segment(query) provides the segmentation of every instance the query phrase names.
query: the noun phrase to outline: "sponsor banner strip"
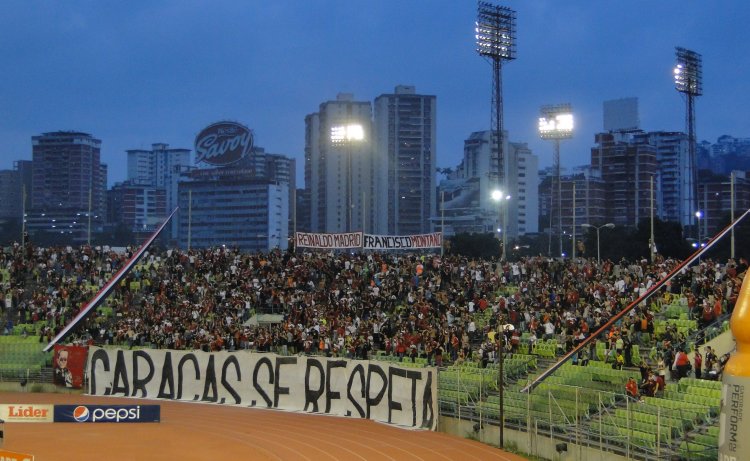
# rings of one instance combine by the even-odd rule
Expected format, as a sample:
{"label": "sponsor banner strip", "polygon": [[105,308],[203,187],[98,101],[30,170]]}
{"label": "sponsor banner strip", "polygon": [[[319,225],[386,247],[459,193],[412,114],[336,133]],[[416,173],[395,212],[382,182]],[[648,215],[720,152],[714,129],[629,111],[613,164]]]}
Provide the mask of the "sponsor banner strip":
{"label": "sponsor banner strip", "polygon": [[137,423],[160,422],[160,405],[54,405],[54,422],[100,423]]}
{"label": "sponsor banner strip", "polygon": [[17,452],[0,449],[0,460],[7,461],[34,461],[34,455],[30,454],[26,454]]}
{"label": "sponsor banner strip", "polygon": [[46,423],[53,422],[53,405],[49,404],[0,404],[0,419],[7,423]]}
{"label": "sponsor banner strip", "polygon": [[373,420],[409,428],[437,430],[437,368],[403,368],[381,362],[319,357],[293,356],[289,357],[240,351],[235,352],[221,351],[215,352],[155,350],[118,350],[90,347],[87,365],[90,395],[100,395],[190,401],[335,415]]}

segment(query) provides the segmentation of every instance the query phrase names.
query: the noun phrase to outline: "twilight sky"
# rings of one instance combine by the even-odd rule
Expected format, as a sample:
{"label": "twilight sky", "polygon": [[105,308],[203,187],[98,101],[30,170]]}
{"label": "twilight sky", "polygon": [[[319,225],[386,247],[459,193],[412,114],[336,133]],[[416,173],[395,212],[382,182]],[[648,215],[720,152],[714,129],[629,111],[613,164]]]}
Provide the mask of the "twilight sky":
{"label": "twilight sky", "polygon": [[[440,167],[456,166],[461,160],[464,140],[471,132],[490,128],[491,65],[476,54],[474,40],[475,0],[200,0],[68,1],[4,0],[0,17],[0,169],[11,168],[14,160],[31,158],[31,136],[49,131],[76,130],[88,132],[102,140],[102,158],[109,166],[109,184],[125,179],[126,149],[150,147],[153,142],[167,142],[173,147],[191,148],[196,134],[206,125],[219,120],[236,120],[254,129],[256,145],[297,158],[300,182],[303,168],[304,117],[341,92],[353,92],[357,100],[371,100],[400,84],[415,85],[418,93],[437,95],[438,109],[437,163]],[[713,142],[722,134],[750,138],[750,122],[745,111],[750,105],[750,43],[746,26],[750,23],[750,4],[745,0],[627,0],[508,0],[496,3],[517,10],[518,58],[503,67],[505,126],[512,141],[528,143],[544,167],[551,164],[552,144],[539,140],[536,128],[540,105],[570,102],[577,120],[574,138],[561,143],[562,168],[588,163],[594,134],[602,129],[602,102],[611,99],[638,96],[642,129],[684,131],[685,100],[673,89],[674,46],[689,48],[703,55],[704,93],[696,105],[697,138]]]}

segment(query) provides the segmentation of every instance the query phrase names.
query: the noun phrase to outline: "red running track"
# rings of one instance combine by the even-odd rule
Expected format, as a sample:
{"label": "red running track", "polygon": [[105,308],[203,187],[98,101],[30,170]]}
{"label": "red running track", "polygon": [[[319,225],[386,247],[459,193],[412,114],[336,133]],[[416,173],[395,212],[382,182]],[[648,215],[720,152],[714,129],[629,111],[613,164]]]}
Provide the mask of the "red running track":
{"label": "red running track", "polygon": [[478,442],[437,432],[406,430],[367,420],[185,402],[143,400],[62,394],[14,393],[0,393],[0,403],[15,404],[161,404],[161,423],[126,424],[26,423],[5,424],[5,449],[35,455],[35,461],[127,460],[131,461],[170,460],[292,460],[371,461],[432,460],[521,461],[526,459]]}

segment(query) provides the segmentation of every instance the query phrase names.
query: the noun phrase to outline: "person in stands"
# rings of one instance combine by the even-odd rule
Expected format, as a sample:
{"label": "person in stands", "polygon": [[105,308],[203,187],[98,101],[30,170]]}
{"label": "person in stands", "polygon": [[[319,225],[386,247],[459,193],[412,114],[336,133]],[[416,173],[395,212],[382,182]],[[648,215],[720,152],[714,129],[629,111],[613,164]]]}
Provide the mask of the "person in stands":
{"label": "person in stands", "polygon": [[673,367],[676,371],[676,379],[678,380],[682,378],[687,376],[690,366],[690,362],[687,354],[684,348],[680,348],[676,355],[674,360]]}
{"label": "person in stands", "polygon": [[694,358],[694,362],[693,366],[695,375],[696,378],[701,379],[702,377],[702,366],[703,358],[699,350],[697,349],[696,349]]}
{"label": "person in stands", "polygon": [[636,382],[634,378],[630,377],[626,383],[625,388],[627,396],[634,399],[638,399],[639,398],[638,387]]}

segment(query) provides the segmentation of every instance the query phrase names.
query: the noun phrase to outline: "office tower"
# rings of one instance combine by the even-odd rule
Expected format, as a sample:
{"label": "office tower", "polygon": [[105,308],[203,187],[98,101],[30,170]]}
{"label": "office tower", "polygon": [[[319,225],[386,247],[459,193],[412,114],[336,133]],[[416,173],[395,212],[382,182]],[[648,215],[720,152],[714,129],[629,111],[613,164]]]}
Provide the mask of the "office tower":
{"label": "office tower", "polygon": [[321,103],[318,111],[305,117],[305,186],[310,198],[310,228],[312,232],[337,232],[360,231],[372,227],[374,214],[375,190],[373,177],[374,163],[372,132],[372,106],[370,102],[355,101],[352,94],[340,93],[335,100]]}
{"label": "office tower", "polygon": [[206,168],[197,168],[183,174],[178,186],[180,212],[177,221],[180,248],[206,248],[224,245],[238,248],[244,251],[268,251],[275,248],[287,249],[290,232],[294,191],[290,190],[295,179],[295,160],[276,154],[266,154],[264,148],[253,146],[252,131],[240,123],[223,121],[209,125],[196,136],[197,163]]}
{"label": "office tower", "polygon": [[235,247],[243,251],[268,251],[274,248],[287,249],[289,234],[289,184],[270,181],[241,168],[214,168],[194,170],[186,175],[189,179],[179,182],[179,244],[182,249],[207,248],[220,246]]}
{"label": "office tower", "polygon": [[398,85],[393,94],[384,94],[375,98],[374,107],[375,155],[376,159],[375,178],[377,190],[375,198],[377,212],[373,228],[376,234],[405,235],[432,232],[431,218],[436,214],[435,180],[436,162],[436,96],[416,94],[414,86]]}
{"label": "office tower", "polygon": [[32,236],[42,231],[54,234],[59,238],[77,243],[87,243],[91,233],[101,229],[105,211],[105,196],[107,176],[106,165],[100,163],[101,141],[86,133],[73,131],[57,131],[32,137],[32,176],[31,209],[28,213],[28,229]]}

